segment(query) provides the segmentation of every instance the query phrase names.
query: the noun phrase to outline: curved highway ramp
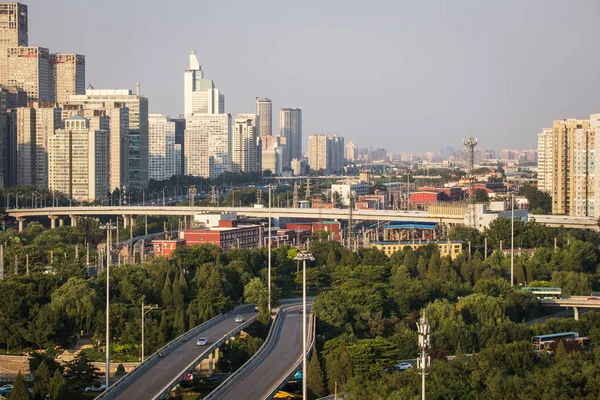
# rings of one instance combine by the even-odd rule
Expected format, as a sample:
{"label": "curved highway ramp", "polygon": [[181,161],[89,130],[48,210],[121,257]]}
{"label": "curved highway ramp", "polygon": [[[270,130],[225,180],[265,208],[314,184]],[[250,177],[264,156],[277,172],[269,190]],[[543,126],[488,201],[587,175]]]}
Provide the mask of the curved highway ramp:
{"label": "curved highway ramp", "polygon": [[[143,363],[112,386],[96,399],[103,400],[113,399],[124,400],[143,400],[161,398],[165,395],[190,371],[204,359],[214,352],[216,348],[221,346],[223,342],[236,334],[255,320],[257,315],[253,305],[243,305],[237,307],[227,314],[218,316],[191,330],[166,346],[150,357]],[[208,346],[197,346],[196,341],[199,336],[208,338]],[[236,323],[235,318],[238,314],[245,318],[245,323]],[[163,357],[157,356],[160,351]]]}
{"label": "curved highway ramp", "polygon": [[[205,398],[207,400],[225,399],[246,400],[260,400],[270,398],[292,377],[301,365],[302,359],[302,321],[301,306],[281,307],[276,317],[265,343],[249,361],[214,391]],[[307,337],[307,352],[310,352],[313,342],[313,318],[307,315],[308,320]]]}

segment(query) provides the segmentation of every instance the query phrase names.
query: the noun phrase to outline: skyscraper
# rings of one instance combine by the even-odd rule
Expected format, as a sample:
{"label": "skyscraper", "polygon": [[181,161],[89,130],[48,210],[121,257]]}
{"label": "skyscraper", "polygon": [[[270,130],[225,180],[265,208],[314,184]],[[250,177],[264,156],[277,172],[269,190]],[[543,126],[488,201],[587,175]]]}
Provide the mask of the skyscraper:
{"label": "skyscraper", "polygon": [[51,98],[58,103],[62,104],[68,102],[71,95],[78,95],[85,94],[85,56],[77,54],[50,54],[51,89],[52,93]]}
{"label": "skyscraper", "polygon": [[326,174],[329,174],[343,170],[344,150],[344,139],[335,135],[331,135],[317,134],[318,135],[309,136],[308,140],[309,146],[309,164],[310,168],[316,171],[322,171]]}
{"label": "skyscraper", "polygon": [[255,129],[256,116],[253,114],[242,114],[237,116],[233,125],[230,148],[231,153],[230,172],[259,172],[262,171],[258,162],[259,154],[258,141]]}
{"label": "skyscraper", "polygon": [[91,129],[89,120],[79,115],[64,120],[65,128],[57,130],[49,139],[49,186],[50,190],[69,194],[73,199],[81,201],[92,201],[104,197],[109,190],[108,169],[108,148],[107,131]]}
{"label": "skyscraper", "polygon": [[38,47],[11,47],[7,49],[7,69],[8,73],[7,82],[8,86],[16,86],[21,88],[28,93],[28,101],[36,101],[45,102],[50,101],[52,96],[50,66],[50,56],[48,48]]}
{"label": "skyscraper", "polygon": [[300,159],[302,156],[302,113],[301,109],[295,108],[286,108],[280,110],[280,135],[286,138],[286,149],[287,157],[284,157],[284,167],[289,167],[292,159]]}
{"label": "skyscraper", "polygon": [[345,157],[347,160],[354,161],[358,159],[358,147],[352,142],[348,142],[345,147]]}
{"label": "skyscraper", "polygon": [[[119,107],[125,107],[129,109],[128,116],[128,150],[127,159],[129,164],[128,169],[127,190],[148,188],[148,99],[138,93],[133,95],[130,89],[100,90],[86,90],[85,95],[74,95],[70,97],[69,104],[74,105],[79,105],[86,109],[113,109]],[[113,188],[115,175],[111,174],[111,190],[122,187],[123,183]],[[111,143],[111,153],[114,148],[114,143]],[[111,159],[111,168],[113,162]]]}
{"label": "skyscraper", "polygon": [[172,120],[175,124],[175,145],[176,143],[175,152],[175,156],[180,158],[176,162],[175,175],[184,175],[183,165],[184,167],[184,162],[183,157],[184,153],[185,119],[184,117],[180,116],[179,118],[173,118]]}
{"label": "skyscraper", "polygon": [[553,173],[552,154],[553,147],[552,146],[552,128],[544,128],[542,132],[538,134],[538,189],[547,193],[552,193],[552,177]]}
{"label": "skyscraper", "polygon": [[552,164],[553,168],[552,185],[552,213],[557,214],[563,214],[575,216],[595,216],[594,198],[595,174],[595,132],[590,129],[590,120],[567,119],[554,121],[552,131]]}
{"label": "skyscraper", "polygon": [[159,114],[149,114],[149,179],[160,181],[168,179],[175,175],[175,132],[176,128],[175,123],[170,118],[165,115]]}
{"label": "skyscraper", "polygon": [[231,114],[190,114],[186,116],[186,121],[184,155],[184,167],[186,175],[199,176],[211,178],[215,178],[222,173],[229,171],[230,156]]}
{"label": "skyscraper", "polygon": [[0,85],[8,85],[7,50],[12,47],[28,46],[28,10],[27,5],[16,3],[0,3]]}
{"label": "skyscraper", "polygon": [[17,138],[16,128],[17,116],[16,107],[23,107],[27,105],[27,94],[22,90],[15,87],[5,87],[0,84],[0,185],[8,187],[16,185],[17,181],[17,146],[16,142]]}
{"label": "skyscraper", "polygon": [[256,114],[259,120],[258,127],[258,136],[272,136],[272,105],[271,100],[265,97],[256,97]]}
{"label": "skyscraper", "polygon": [[195,51],[191,51],[189,58],[190,63],[189,67],[184,74],[184,112],[186,117],[190,114],[194,113],[209,114],[223,114],[225,109],[225,99],[223,94],[216,88],[212,79],[204,78],[202,70],[196,55]]}

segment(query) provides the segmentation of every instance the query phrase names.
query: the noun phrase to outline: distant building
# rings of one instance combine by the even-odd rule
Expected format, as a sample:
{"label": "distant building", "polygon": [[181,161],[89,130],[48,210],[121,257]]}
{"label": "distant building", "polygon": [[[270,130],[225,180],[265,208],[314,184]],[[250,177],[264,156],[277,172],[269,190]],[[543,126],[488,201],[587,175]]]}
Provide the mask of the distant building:
{"label": "distant building", "polygon": [[[176,151],[180,155],[176,162],[179,167],[175,171],[176,175],[184,175],[183,165],[184,167],[184,161],[183,157],[184,153],[185,138],[184,140],[185,132],[185,118],[180,117],[171,119],[175,124],[175,137]],[[179,148],[176,147],[179,145]]]}
{"label": "distant building", "polygon": [[337,183],[331,185],[331,192],[336,193],[339,197],[339,202],[346,206],[350,206],[350,197],[352,194],[357,201],[361,196],[369,194],[370,186],[367,182],[351,181],[347,181],[345,182]]}
{"label": "distant building", "polygon": [[24,46],[28,46],[28,9],[27,5],[15,2],[4,2],[0,4],[0,85],[10,86],[8,79],[9,75],[7,60],[8,49]]}
{"label": "distant building", "polygon": [[47,102],[52,100],[53,91],[51,89],[50,54],[48,48],[28,46],[29,47],[11,47],[7,49],[7,68],[8,74],[6,82],[8,86],[16,86],[21,88],[28,94],[28,101],[32,101]]}
{"label": "distant building", "polygon": [[165,256],[171,259],[171,255],[179,248],[184,247],[187,241],[180,239],[156,239],[152,241],[153,250],[155,256]]}
{"label": "distant building", "polygon": [[212,244],[221,247],[224,252],[234,248],[247,249],[258,248],[260,240],[262,226],[258,225],[242,225],[233,220],[220,220],[219,227],[213,228],[189,230],[185,230],[180,233],[180,239],[184,239],[187,245]]}
{"label": "distant building", "polygon": [[305,159],[293,159],[291,163],[292,172],[294,176],[302,176],[306,174],[307,170],[307,164]]}
{"label": "distant building", "polygon": [[298,159],[302,158],[302,110],[298,108],[285,108],[280,110],[280,135],[286,138],[286,153],[284,156],[284,167],[289,167],[291,162],[294,158]]}
{"label": "distant building", "polygon": [[345,147],[345,158],[350,161],[354,161],[358,159],[358,147],[352,142],[348,142]]}
{"label": "distant building", "polygon": [[216,88],[212,79],[204,78],[202,70],[194,50],[190,52],[189,59],[189,67],[184,74],[184,114],[186,118],[191,114],[195,113],[202,114],[223,114],[225,109],[225,96]]}
{"label": "distant building", "polygon": [[331,135],[317,134],[308,137],[309,151],[309,165],[312,170],[321,171],[326,175],[343,170],[344,162],[344,139],[335,135]]}
{"label": "distant building", "polygon": [[235,119],[231,136],[230,151],[230,171],[235,173],[242,172],[261,172],[261,167],[259,162],[261,149],[259,149],[259,141],[256,132],[257,116],[254,114],[240,114]]}
{"label": "distant building", "polygon": [[229,171],[230,155],[231,114],[191,114],[186,117],[185,143],[184,150],[184,167],[186,175],[198,176],[211,178],[215,178],[222,173]]}
{"label": "distant building", "polygon": [[402,251],[405,247],[409,247],[415,250],[432,243],[437,245],[440,252],[440,256],[443,257],[450,256],[454,261],[462,252],[463,241],[451,241],[446,241],[387,241],[371,242],[372,247],[382,250],[390,258],[395,252]]}
{"label": "distant building", "polygon": [[552,160],[553,160],[552,155],[553,148],[552,141],[553,134],[552,133],[552,128],[544,128],[542,132],[538,134],[538,189],[547,193],[552,193],[552,177],[553,173]]}
{"label": "distant building", "polygon": [[[6,87],[0,85],[0,189],[6,187],[15,186],[17,183],[17,135],[16,131],[17,125],[17,107],[23,107],[27,105],[27,94],[22,90],[15,87]],[[2,4],[0,4],[1,10]]]}
{"label": "distant building", "polygon": [[165,115],[159,114],[149,114],[148,118],[149,122],[149,158],[148,162],[149,168],[149,179],[160,181],[169,179],[176,174],[175,145],[175,138],[176,124],[170,118]]}
{"label": "distant building", "polygon": [[265,97],[256,97],[256,114],[259,120],[257,132],[258,136],[272,136],[272,105],[271,100]]}
{"label": "distant building", "polygon": [[275,147],[268,150],[262,150],[262,172],[269,170],[276,175],[281,175],[283,171],[283,161],[284,157],[285,147]]}
{"label": "distant building", "polygon": [[51,100],[60,104],[67,103],[70,99],[70,95],[81,95],[85,94],[85,56],[77,54],[50,54],[50,80]]}
{"label": "distant building", "polygon": [[53,135],[48,138],[49,180],[49,190],[58,192],[66,193],[75,200],[82,201],[92,201],[104,197],[108,191],[108,132],[104,130],[92,130],[88,119],[77,115],[65,120],[65,128],[56,130]]}

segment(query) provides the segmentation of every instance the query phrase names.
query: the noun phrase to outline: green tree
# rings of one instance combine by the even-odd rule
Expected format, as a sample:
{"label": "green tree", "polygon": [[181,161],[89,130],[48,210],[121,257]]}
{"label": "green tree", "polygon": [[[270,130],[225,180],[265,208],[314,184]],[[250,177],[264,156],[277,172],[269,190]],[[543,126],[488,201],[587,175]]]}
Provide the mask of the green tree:
{"label": "green tree", "polygon": [[308,377],[303,377],[303,379],[307,378],[307,388],[310,394],[314,398],[318,398],[322,397],[326,395],[326,391],[325,382],[323,371],[316,349],[313,349],[312,356],[309,361],[307,365],[307,371]]}
{"label": "green tree", "polygon": [[87,356],[82,351],[71,361],[66,362],[65,367],[65,372],[72,386],[79,388],[94,385],[99,379],[99,373],[97,368],[93,366]]}
{"label": "green tree", "polygon": [[125,369],[122,363],[120,363],[117,368],[115,374],[115,378],[119,378],[123,377],[126,373]]}
{"label": "green tree", "polygon": [[90,329],[95,311],[94,307],[96,299],[96,293],[88,284],[84,279],[76,277],[74,278],[69,278],[67,282],[55,291],[52,295],[51,307],[65,316],[67,320],[71,321],[76,329],[86,330]]}
{"label": "green tree", "polygon": [[68,393],[68,383],[64,376],[57,370],[56,370],[49,383],[48,388],[48,392],[51,400],[58,399],[63,399],[67,397]]}
{"label": "green tree", "polygon": [[489,200],[487,191],[484,189],[476,189],[474,195],[474,201],[480,203],[484,203],[489,201],[487,200]]}
{"label": "green tree", "polygon": [[13,384],[14,387],[7,397],[7,400],[23,400],[30,399],[30,396],[26,386],[22,375],[20,370],[17,375]]}
{"label": "green tree", "polygon": [[245,285],[244,290],[244,298],[246,302],[253,303],[257,305],[261,311],[263,310],[267,310],[268,306],[268,289],[266,285],[257,277],[251,279],[249,283]]}

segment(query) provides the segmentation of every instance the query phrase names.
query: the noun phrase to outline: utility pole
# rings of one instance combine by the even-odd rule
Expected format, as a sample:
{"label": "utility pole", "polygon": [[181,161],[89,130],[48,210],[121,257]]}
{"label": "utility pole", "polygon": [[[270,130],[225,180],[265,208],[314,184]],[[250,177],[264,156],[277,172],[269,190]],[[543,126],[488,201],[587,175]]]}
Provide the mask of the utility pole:
{"label": "utility pole", "polygon": [[272,203],[271,205],[272,195],[272,186],[270,183],[268,186],[269,198],[268,221],[268,305],[269,315],[271,315],[271,260],[272,244],[271,213],[271,209]]}
{"label": "utility pole", "polygon": [[110,320],[109,316],[110,310],[110,253],[111,229],[118,229],[112,225],[112,221],[109,220],[109,223],[99,228],[106,229],[107,234],[106,255],[106,343],[106,362],[105,381],[106,389],[110,388],[109,387],[110,355]]}
{"label": "utility pole", "polygon": [[511,286],[514,286],[514,196],[511,192],[511,247]]}
{"label": "utility pole", "polygon": [[4,280],[4,256],[3,245],[0,244],[0,280]]}
{"label": "utility pole", "polygon": [[299,261],[302,260],[303,262],[303,306],[302,311],[303,325],[303,362],[302,377],[303,395],[303,399],[308,399],[307,394],[307,377],[308,379],[307,370],[307,347],[307,337],[306,322],[307,318],[306,303],[306,260],[315,260],[314,256],[310,252],[306,251],[302,251],[298,253],[294,259]]}
{"label": "utility pole", "polygon": [[430,358],[426,351],[430,348],[430,325],[429,325],[425,315],[425,309],[423,309],[423,313],[417,326],[419,334],[419,346],[421,350],[421,354],[417,360],[417,368],[419,369],[422,376],[422,400],[425,400],[426,396],[425,394],[426,392],[425,381],[427,373],[427,370],[430,366]]}
{"label": "utility pole", "polygon": [[149,313],[151,311],[160,308],[156,305],[145,305],[143,300],[142,302],[141,313],[142,313],[141,320],[142,335],[141,346],[141,362],[143,363],[145,358],[144,335],[144,330],[145,314]]}

